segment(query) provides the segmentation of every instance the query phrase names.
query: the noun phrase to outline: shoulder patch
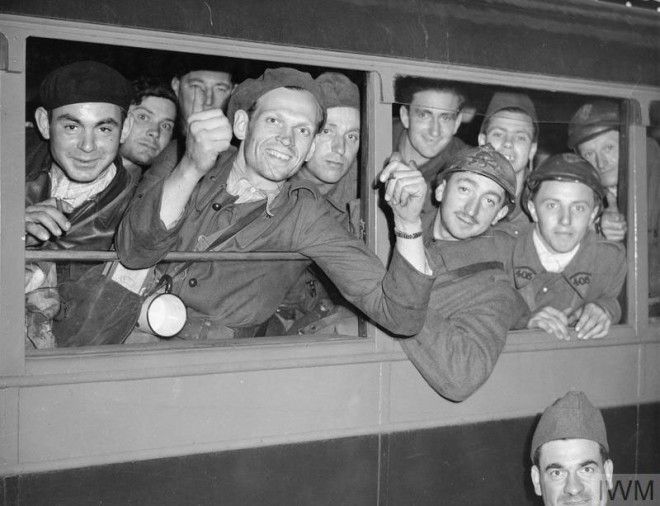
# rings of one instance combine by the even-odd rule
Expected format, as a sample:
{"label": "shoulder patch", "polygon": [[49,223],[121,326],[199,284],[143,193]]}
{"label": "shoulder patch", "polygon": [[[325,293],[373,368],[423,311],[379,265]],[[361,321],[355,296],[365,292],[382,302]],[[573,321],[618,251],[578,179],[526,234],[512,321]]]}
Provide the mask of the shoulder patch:
{"label": "shoulder patch", "polygon": [[569,280],[574,286],[578,287],[591,284],[592,273],[587,272],[579,272],[569,276]]}
{"label": "shoulder patch", "polygon": [[514,268],[514,275],[516,280],[520,279],[522,280],[529,281],[535,277],[536,273],[531,267],[524,266]]}

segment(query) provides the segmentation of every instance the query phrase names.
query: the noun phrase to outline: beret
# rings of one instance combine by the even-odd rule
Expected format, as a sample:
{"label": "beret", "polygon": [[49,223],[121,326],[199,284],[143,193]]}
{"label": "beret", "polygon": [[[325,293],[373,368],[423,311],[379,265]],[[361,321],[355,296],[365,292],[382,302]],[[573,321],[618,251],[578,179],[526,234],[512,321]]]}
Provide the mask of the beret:
{"label": "beret", "polygon": [[452,173],[459,172],[472,172],[486,177],[494,181],[504,189],[508,198],[508,204],[511,210],[515,206],[516,184],[516,178],[514,170],[509,161],[503,156],[490,144],[466,149],[461,151],[450,160],[448,168],[441,173],[441,178],[446,180]]}
{"label": "beret", "polygon": [[295,69],[284,67],[268,69],[260,77],[255,79],[249,78],[240,83],[235,89],[230,98],[228,106],[227,116],[231,124],[233,123],[234,115],[238,110],[249,110],[261,96],[277,88],[290,86],[300,88],[309,92],[313,95],[319,105],[324,109],[323,104],[323,95],[319,86],[312,78],[309,73],[299,71]]}
{"label": "beret", "polygon": [[99,102],[109,103],[117,105],[124,109],[128,109],[134,92],[130,82],[114,69],[104,64],[93,61],[80,61],[55,69],[45,78],[40,87],[40,96],[43,107],[50,110],[69,104]]}
{"label": "beret", "polygon": [[[508,92],[496,92],[491,99],[484,118],[487,120],[496,113],[504,109],[514,108],[522,111],[531,118],[535,128],[535,135],[538,135],[538,118],[534,104],[528,95],[520,93]],[[482,134],[487,122],[483,121],[481,129]]]}
{"label": "beret", "polygon": [[594,441],[599,444],[609,452],[609,449],[604,421],[600,410],[594,407],[584,393],[580,391],[569,391],[565,396],[557,400],[550,406],[546,408],[541,417],[533,435],[530,455],[533,461],[537,449],[548,442],[560,439],[585,439]]}
{"label": "beret", "polygon": [[360,110],[360,94],[357,85],[355,84],[343,74],[334,72],[327,72],[322,74],[315,80],[321,89],[323,97],[323,104],[326,109],[334,107],[352,107]]}
{"label": "beret", "polygon": [[573,150],[579,145],[600,135],[611,130],[617,130],[620,124],[619,109],[619,105],[613,101],[599,100],[582,105],[571,119],[568,129],[568,147]]}
{"label": "beret", "polygon": [[551,180],[574,182],[578,182],[584,184],[592,189],[598,195],[601,200],[605,198],[605,189],[601,183],[599,175],[596,169],[587,161],[581,157],[573,153],[564,153],[551,156],[547,159],[528,176],[526,182],[521,199],[522,206],[526,209],[532,193],[537,189],[541,182]]}

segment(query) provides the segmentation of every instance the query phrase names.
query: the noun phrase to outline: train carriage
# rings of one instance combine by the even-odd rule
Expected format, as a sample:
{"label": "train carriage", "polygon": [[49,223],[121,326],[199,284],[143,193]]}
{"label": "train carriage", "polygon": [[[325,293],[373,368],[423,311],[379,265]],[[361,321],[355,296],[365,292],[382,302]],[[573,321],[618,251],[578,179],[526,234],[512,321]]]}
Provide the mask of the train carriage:
{"label": "train carriage", "polygon": [[[657,473],[660,468],[660,334],[659,301],[649,295],[649,252],[655,238],[648,235],[646,140],[660,125],[654,112],[660,103],[660,14],[589,0],[520,0],[438,1],[332,0],[325,2],[230,0],[212,2],[100,1],[93,5],[77,0],[50,2],[4,0],[0,9],[0,322],[0,504],[535,504],[528,476],[531,431],[539,411],[569,389],[581,389],[604,411],[616,473]],[[497,90],[523,91],[535,99],[547,152],[564,151],[567,122],[580,104],[597,97],[617,101],[623,114],[618,202],[629,223],[626,240],[628,275],[623,296],[624,317],[603,340],[560,342],[540,331],[512,331],[492,376],[472,397],[458,404],[436,395],[406,358],[397,340],[367,321],[356,335],[281,336],[219,343],[169,341],[156,346],[138,344],[26,351],[24,340],[23,264],[35,254],[25,250],[23,216],[25,189],[25,123],[34,107],[35,87],[49,70],[75,59],[100,59],[130,76],[166,69],[170,58],[203,54],[237,66],[246,77],[258,75],[265,67],[291,66],[317,74],[328,69],[344,72],[361,86],[363,131],[360,159],[360,192],[366,244],[386,262],[390,251],[388,225],[380,213],[374,180],[392,150],[393,121],[399,108],[395,83],[400,76],[417,76],[463,83],[475,116],[458,131],[471,144],[490,95]]]}

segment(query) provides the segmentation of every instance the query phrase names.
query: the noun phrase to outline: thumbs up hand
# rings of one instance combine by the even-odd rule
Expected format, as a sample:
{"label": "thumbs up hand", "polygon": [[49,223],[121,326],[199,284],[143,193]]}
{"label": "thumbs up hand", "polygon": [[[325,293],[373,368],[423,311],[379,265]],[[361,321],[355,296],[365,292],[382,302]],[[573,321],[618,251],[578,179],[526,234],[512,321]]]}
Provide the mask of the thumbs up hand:
{"label": "thumbs up hand", "polygon": [[608,191],[607,190],[606,197],[608,207],[604,210],[600,220],[600,227],[603,234],[607,240],[611,241],[620,242],[624,240],[627,229],[627,225],[625,217],[618,209],[617,205],[616,198],[612,192]]}
{"label": "thumbs up hand", "polygon": [[185,156],[190,162],[200,177],[207,173],[214,165],[218,155],[228,149],[232,138],[232,127],[221,109],[215,109],[203,110],[204,97],[202,91],[194,88],[192,111],[187,121],[186,149]]}

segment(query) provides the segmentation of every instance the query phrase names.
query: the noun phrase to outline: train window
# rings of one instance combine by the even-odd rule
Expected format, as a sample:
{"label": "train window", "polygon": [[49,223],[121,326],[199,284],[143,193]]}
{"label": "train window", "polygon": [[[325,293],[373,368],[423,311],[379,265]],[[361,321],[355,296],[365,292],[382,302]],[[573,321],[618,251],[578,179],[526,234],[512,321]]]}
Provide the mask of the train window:
{"label": "train window", "polygon": [[649,297],[649,314],[656,322],[660,320],[660,144],[660,101],[651,102],[649,114],[650,121],[647,134],[646,150],[648,189],[648,223],[648,247]]}
{"label": "train window", "polygon": [[[152,272],[128,270],[114,262],[113,239],[120,217],[131,201],[142,199],[141,188],[161,179],[161,173],[174,167],[185,151],[186,129],[182,116],[225,108],[234,84],[261,76],[266,69],[292,65],[273,61],[251,60],[31,37],[26,42],[26,223],[26,255],[25,274],[27,350],[120,343],[165,345],[188,340],[212,344],[235,343],[237,338],[261,338],[291,336],[314,339],[366,336],[365,320],[360,311],[344,298],[331,277],[347,292],[349,267],[336,268],[327,238],[334,232],[335,242],[366,239],[365,208],[361,201],[360,115],[360,94],[364,95],[366,72],[296,65],[296,69],[326,80],[326,89],[336,93],[336,107],[328,109],[327,122],[316,139],[316,153],[291,180],[291,192],[310,193],[313,186],[331,204],[318,208],[318,223],[309,216],[305,236],[296,242],[292,238],[303,234],[304,221],[283,222],[279,234],[254,217],[231,218],[240,214],[231,198],[217,192],[207,204],[214,212],[208,240],[202,236],[179,241],[180,246]],[[65,107],[41,103],[40,86],[52,71],[75,62],[92,61],[107,65],[132,82],[138,97],[129,108],[124,130],[112,111],[89,112],[79,108],[53,117],[52,110]],[[329,276],[305,256],[286,249],[286,244],[308,245],[313,231],[328,248],[313,248]],[[304,139],[279,157],[305,156],[314,138],[300,127]],[[86,63],[71,71],[69,87],[79,75],[99,70]],[[52,80],[50,87],[44,88],[49,104],[63,101]],[[231,167],[231,151],[240,144],[235,137],[224,158]],[[238,231],[260,222],[250,237]],[[264,243],[251,255],[251,242]],[[95,92],[84,86],[79,96]],[[232,220],[242,225],[230,232]],[[333,142],[342,143],[342,150],[334,149]],[[238,180],[236,189],[249,182]]]}
{"label": "train window", "polygon": [[[628,263],[625,255],[626,225],[632,215],[627,204],[627,157],[618,157],[620,144],[625,147],[626,102],[610,98],[422,78],[400,74],[395,80],[393,114],[393,144],[405,160],[414,161],[433,190],[428,229],[436,240],[466,240],[493,228],[512,238],[498,258],[505,262],[514,259],[510,268],[512,279],[534,312],[550,305],[569,315],[569,326],[576,323],[591,302],[598,306],[598,312],[610,314],[615,324],[628,322],[625,277]],[[477,196],[477,186],[462,187],[448,169],[462,149],[489,143],[514,166],[509,177],[484,169],[476,169],[477,180],[469,183],[476,185],[482,178],[504,194],[506,187],[515,188],[516,205],[502,218],[504,202],[488,211],[464,195]],[[469,253],[482,261],[493,260],[498,255],[489,250],[482,253]],[[575,172],[584,185],[567,181],[566,173]],[[536,174],[541,182],[526,187],[529,174]],[[448,269],[454,263],[461,268],[463,259],[444,259]],[[594,205],[599,199],[597,192],[603,196],[604,205]],[[522,328],[531,323],[521,322]]]}

